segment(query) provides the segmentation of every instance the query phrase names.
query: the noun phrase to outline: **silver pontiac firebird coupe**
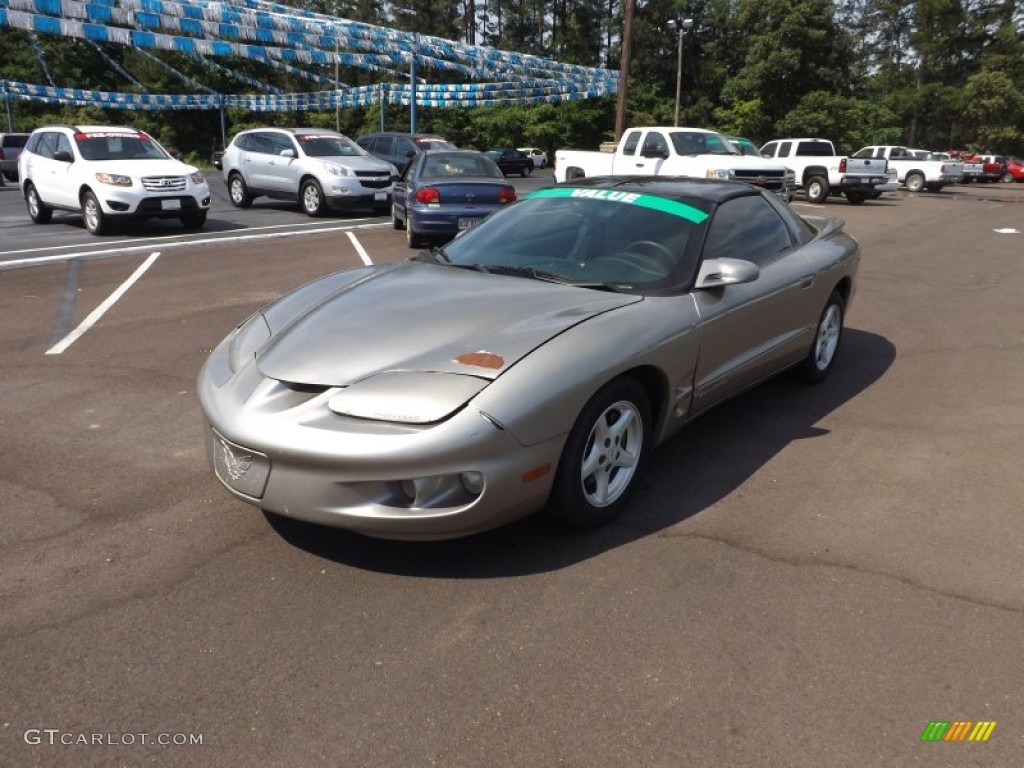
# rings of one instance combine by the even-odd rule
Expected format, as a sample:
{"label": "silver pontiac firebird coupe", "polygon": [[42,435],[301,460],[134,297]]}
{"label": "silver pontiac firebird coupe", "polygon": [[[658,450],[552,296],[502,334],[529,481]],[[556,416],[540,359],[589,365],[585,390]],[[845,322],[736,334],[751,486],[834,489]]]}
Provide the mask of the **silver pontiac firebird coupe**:
{"label": "silver pontiac firebird coupe", "polygon": [[821,381],[834,365],[859,263],[859,246],[836,218],[803,218],[769,193],[738,182],[659,178],[594,178],[543,189],[494,214],[447,245],[404,262],[359,268],[320,278],[276,300],[246,320],[218,346],[199,374],[198,393],[206,422],[209,459],[218,478],[238,498],[276,514],[393,539],[439,539],[467,536],[543,509],[555,519],[582,529],[604,524],[621,512],[648,452],[708,408],[785,369],[795,366],[809,382]]}

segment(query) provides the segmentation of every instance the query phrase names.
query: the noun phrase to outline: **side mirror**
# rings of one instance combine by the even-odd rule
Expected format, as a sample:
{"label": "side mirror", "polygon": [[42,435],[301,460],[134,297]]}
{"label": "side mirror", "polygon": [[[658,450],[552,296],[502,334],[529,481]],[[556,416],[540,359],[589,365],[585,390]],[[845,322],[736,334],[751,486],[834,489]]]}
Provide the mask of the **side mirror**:
{"label": "side mirror", "polygon": [[755,264],[746,260],[727,258],[706,259],[702,264],[694,285],[694,289],[709,289],[732,285],[752,282],[758,278],[760,273],[759,267]]}
{"label": "side mirror", "polygon": [[404,153],[404,157],[410,158],[414,157],[416,153],[415,150],[409,149],[407,149]]}
{"label": "side mirror", "polygon": [[296,153],[294,149],[284,149],[279,152],[279,156],[290,158],[296,158]]}
{"label": "side mirror", "polygon": [[69,163],[73,162],[73,157],[71,153],[65,150],[62,150],[54,152],[53,159],[57,161]]}

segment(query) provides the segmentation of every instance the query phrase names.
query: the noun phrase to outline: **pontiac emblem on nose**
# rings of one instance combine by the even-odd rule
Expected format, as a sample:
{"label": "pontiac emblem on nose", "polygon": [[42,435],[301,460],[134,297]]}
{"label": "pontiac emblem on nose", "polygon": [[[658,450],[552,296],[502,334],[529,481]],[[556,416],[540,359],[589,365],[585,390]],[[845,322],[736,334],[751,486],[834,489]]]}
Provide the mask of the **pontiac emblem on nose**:
{"label": "pontiac emblem on nose", "polygon": [[222,460],[226,473],[234,480],[238,480],[248,471],[252,464],[253,457],[250,455],[245,455],[237,456],[229,445],[223,439],[219,440],[222,456]]}

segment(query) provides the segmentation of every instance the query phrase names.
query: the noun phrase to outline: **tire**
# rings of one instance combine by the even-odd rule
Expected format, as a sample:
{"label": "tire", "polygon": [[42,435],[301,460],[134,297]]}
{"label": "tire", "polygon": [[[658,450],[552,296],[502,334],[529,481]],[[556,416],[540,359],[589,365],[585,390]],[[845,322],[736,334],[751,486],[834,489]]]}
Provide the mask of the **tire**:
{"label": "tire", "polygon": [[45,224],[51,221],[53,209],[43,203],[38,194],[37,190],[31,182],[28,182],[25,187],[25,197],[29,215],[33,222],[39,224]]}
{"label": "tire", "polygon": [[842,335],[845,310],[845,303],[840,293],[834,291],[828,299],[817,324],[814,340],[806,358],[800,365],[799,372],[803,379],[809,383],[817,383],[823,381],[832,369],[838,354]]}
{"label": "tire", "polygon": [[912,173],[907,175],[904,183],[909,192],[918,193],[925,187],[925,181],[924,176],[919,173]]}
{"label": "tire", "polygon": [[233,206],[240,208],[248,208],[252,205],[253,197],[249,191],[247,185],[241,175],[237,173],[229,175],[228,186],[229,197]]}
{"label": "tire", "polygon": [[525,178],[531,175],[533,169],[531,165],[525,165],[522,171],[521,176]]}
{"label": "tire", "polygon": [[650,444],[651,407],[646,391],[634,379],[622,378],[612,382],[595,394],[582,410],[564,446],[546,512],[552,519],[570,527],[583,530],[592,529],[608,523],[620,514],[627,502],[628,495],[640,470]]}
{"label": "tire", "polygon": [[394,230],[401,230],[405,229],[405,222],[398,217],[396,208],[393,202],[391,208],[392,226]]}
{"label": "tire", "polygon": [[405,222],[406,239],[408,247],[414,249],[419,249],[423,247],[424,243],[422,236],[414,231],[412,222],[408,217]]}
{"label": "tire", "polygon": [[861,191],[847,191],[845,194],[846,198],[850,204],[857,205],[863,204],[868,197],[868,193]]}
{"label": "tire", "polygon": [[97,236],[105,234],[109,228],[109,224],[107,219],[102,210],[100,203],[92,191],[86,191],[83,196],[81,201],[84,225],[91,235]]}
{"label": "tire", "polygon": [[3,174],[7,181],[14,183],[18,181],[19,177],[17,171],[7,171]]}
{"label": "tire", "polygon": [[813,176],[808,179],[805,186],[805,189],[808,202],[814,204],[821,204],[826,201],[830,193],[830,188],[828,180],[824,177],[820,176]]}
{"label": "tire", "polygon": [[184,228],[189,229],[199,229],[205,225],[207,218],[207,211],[200,211],[200,212],[183,215],[180,220]]}
{"label": "tire", "polygon": [[1012,183],[1016,180],[1012,173],[1007,172],[1002,175],[1002,181],[1005,183]]}
{"label": "tire", "polygon": [[316,180],[311,179],[304,182],[300,188],[300,205],[304,213],[311,217],[319,217],[323,215],[326,209],[326,204],[321,186]]}

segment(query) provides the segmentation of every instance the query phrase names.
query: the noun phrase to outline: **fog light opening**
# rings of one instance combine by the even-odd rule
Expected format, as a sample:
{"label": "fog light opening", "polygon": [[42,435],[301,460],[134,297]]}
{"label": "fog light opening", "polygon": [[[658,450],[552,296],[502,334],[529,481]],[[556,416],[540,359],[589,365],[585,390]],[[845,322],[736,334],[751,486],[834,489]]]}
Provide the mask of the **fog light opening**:
{"label": "fog light opening", "polygon": [[461,474],[461,479],[464,489],[471,495],[475,497],[480,495],[483,491],[484,485],[484,478],[482,473],[477,471],[468,471]]}
{"label": "fog light opening", "polygon": [[410,479],[400,481],[400,489],[410,504],[415,503],[417,496],[417,487],[415,481]]}

